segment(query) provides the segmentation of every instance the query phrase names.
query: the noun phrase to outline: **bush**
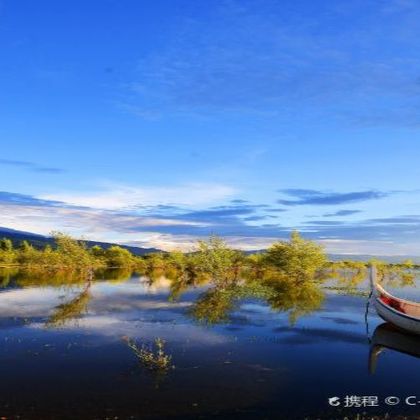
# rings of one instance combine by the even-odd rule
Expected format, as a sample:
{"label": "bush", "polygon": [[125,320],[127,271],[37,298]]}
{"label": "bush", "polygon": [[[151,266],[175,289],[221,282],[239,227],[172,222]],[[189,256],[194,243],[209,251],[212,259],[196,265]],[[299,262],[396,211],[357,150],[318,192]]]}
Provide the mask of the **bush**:
{"label": "bush", "polygon": [[290,241],[280,241],[272,245],[268,250],[266,254],[266,260],[268,264],[273,266],[288,276],[297,279],[304,280],[313,278],[316,272],[325,266],[327,262],[326,254],[321,246],[312,241],[304,240],[297,231],[291,233]]}

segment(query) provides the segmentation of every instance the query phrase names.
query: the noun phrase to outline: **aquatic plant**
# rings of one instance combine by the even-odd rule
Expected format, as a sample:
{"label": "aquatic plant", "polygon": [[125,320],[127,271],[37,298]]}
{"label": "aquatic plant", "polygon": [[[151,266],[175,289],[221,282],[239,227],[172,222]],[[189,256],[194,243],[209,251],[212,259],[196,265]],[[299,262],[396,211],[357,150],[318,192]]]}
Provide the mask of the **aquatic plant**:
{"label": "aquatic plant", "polygon": [[146,368],[153,371],[166,371],[175,367],[171,364],[172,356],[167,354],[164,349],[165,341],[159,337],[155,339],[153,344],[149,346],[143,345],[141,347],[132,339],[128,337],[123,337],[123,339],[136,356],[141,364]]}

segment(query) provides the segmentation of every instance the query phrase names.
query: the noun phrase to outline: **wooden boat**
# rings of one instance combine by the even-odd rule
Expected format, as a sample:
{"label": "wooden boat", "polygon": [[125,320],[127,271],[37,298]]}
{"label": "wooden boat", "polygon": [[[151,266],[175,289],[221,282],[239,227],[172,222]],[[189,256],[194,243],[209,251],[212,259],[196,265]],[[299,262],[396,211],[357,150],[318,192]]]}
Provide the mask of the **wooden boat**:
{"label": "wooden boat", "polygon": [[396,297],[387,292],[377,281],[377,268],[372,264],[370,271],[370,278],[373,294],[375,307],[378,313],[383,319],[400,328],[411,333],[420,334],[420,303],[418,303],[402,299]]}
{"label": "wooden boat", "polygon": [[369,358],[369,373],[374,374],[375,372],[378,358],[381,353],[386,350],[390,350],[420,358],[420,336],[412,334],[408,334],[400,329],[396,328],[393,324],[387,322],[378,326],[375,330],[372,337]]}

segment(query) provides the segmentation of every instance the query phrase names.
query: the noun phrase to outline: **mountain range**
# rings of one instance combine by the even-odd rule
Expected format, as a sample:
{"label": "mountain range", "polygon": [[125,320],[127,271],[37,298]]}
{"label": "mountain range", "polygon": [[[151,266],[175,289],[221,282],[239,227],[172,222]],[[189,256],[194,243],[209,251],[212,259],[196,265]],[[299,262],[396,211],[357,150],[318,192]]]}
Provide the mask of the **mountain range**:
{"label": "mountain range", "polygon": [[[13,241],[14,246],[18,246],[21,242],[25,240],[37,248],[42,248],[49,244],[50,245],[54,245],[54,241],[52,237],[45,236],[29,232],[21,231],[8,228],[4,227],[0,227],[0,238],[7,238]],[[135,255],[139,256],[144,255],[151,253],[158,252],[162,252],[161,250],[154,248],[149,248],[137,247],[119,244],[105,242],[91,241],[87,240],[83,242],[85,242],[89,248],[98,245],[105,249],[106,249],[114,245],[117,245],[128,250]]]}

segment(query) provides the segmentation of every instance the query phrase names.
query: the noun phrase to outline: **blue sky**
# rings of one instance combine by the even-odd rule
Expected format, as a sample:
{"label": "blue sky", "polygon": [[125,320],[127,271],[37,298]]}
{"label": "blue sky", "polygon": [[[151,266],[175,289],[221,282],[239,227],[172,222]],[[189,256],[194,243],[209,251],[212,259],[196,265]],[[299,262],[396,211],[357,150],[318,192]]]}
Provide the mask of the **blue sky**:
{"label": "blue sky", "polygon": [[367,1],[316,1],[224,0],[212,1],[170,0],[146,1],[124,0],[58,1],[0,0],[0,171],[0,226],[42,233],[59,230],[87,238],[158,247],[188,249],[194,240],[216,232],[236,246],[246,249],[261,248],[297,229],[324,244],[331,253],[420,254],[420,135],[420,2],[407,0]]}

